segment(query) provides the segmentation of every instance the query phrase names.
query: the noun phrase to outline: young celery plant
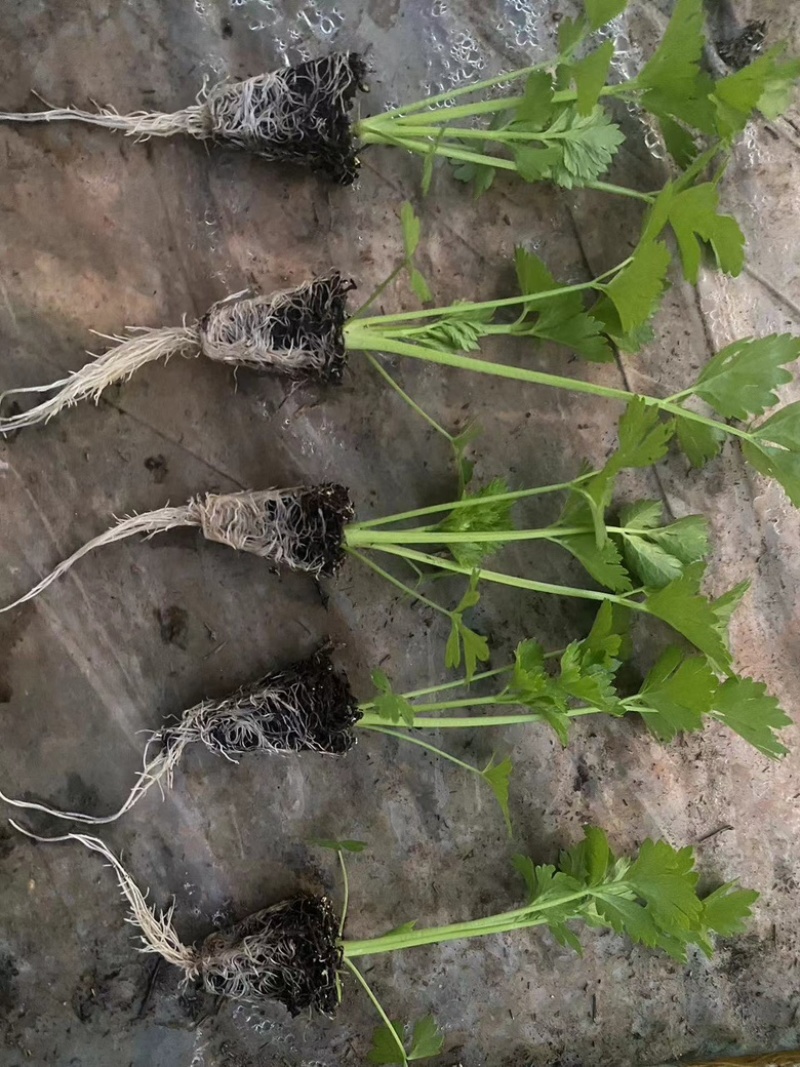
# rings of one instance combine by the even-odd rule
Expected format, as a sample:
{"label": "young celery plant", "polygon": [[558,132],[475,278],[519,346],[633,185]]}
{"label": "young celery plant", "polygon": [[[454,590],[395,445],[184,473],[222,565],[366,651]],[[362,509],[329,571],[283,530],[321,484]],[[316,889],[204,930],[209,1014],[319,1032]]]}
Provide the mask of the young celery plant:
{"label": "young celery plant", "polygon": [[530,182],[547,180],[566,188],[582,187],[649,201],[650,195],[601,180],[625,138],[600,102],[616,100],[646,112],[659,128],[668,151],[680,167],[690,166],[705,144],[725,154],[756,112],[773,120],[789,105],[793,85],[800,74],[800,62],[780,60],[786,45],[774,47],[744,69],[715,81],[701,68],[705,46],[703,0],[679,0],[658,49],[634,79],[608,85],[614,54],[614,42],[606,39],[581,59],[575,58],[590,36],[626,10],[628,0],[586,0],[582,17],[561,21],[558,54],[550,60],[431,96],[360,121],[354,131],[363,144],[392,145],[424,157],[423,190],[429,188],[435,159],[442,158],[456,165],[455,178],[473,183],[477,196],[490,187],[497,172],[511,172]]}
{"label": "young celery plant", "polygon": [[[463,354],[480,349],[481,339],[493,336],[541,338],[563,343],[587,359],[601,361],[611,357],[608,336],[633,348],[643,339],[643,331],[663,291],[669,259],[664,243],[656,238],[669,218],[675,229],[677,217],[669,214],[684,194],[668,189],[655,207],[635,255],[595,281],[558,287],[544,264],[535,255],[518,248],[515,261],[522,295],[493,301],[454,303],[448,307],[350,319],[345,328],[347,349],[407,357],[467,371],[623,402],[631,413],[663,422],[693,466],[701,467],[719,454],[726,439],[739,442],[745,460],[763,475],[778,480],[794,505],[800,507],[800,401],[778,408],[765,421],[761,418],[780,402],[776,390],[793,380],[787,366],[800,358],[800,338],[783,333],[732,342],[709,361],[692,385],[664,398]],[[737,225],[726,216],[718,216],[714,236],[697,221],[688,223],[693,206],[684,202],[676,230],[686,273],[696,281],[702,255],[701,240],[709,239],[722,262],[738,246]],[[495,322],[497,311],[518,306],[521,311],[512,323]],[[589,290],[603,294],[591,311],[585,311],[581,295]],[[695,401],[705,402],[718,418],[695,411]],[[706,196],[703,186],[690,191]]]}
{"label": "young celery plant", "polygon": [[[479,601],[479,582],[495,583],[534,592],[586,599],[658,618],[680,632],[723,673],[732,672],[726,632],[730,614],[748,586],[745,582],[714,602],[699,594],[708,545],[705,519],[696,515],[663,526],[660,506],[647,502],[622,511],[618,525],[605,524],[617,474],[623,469],[650,466],[664,455],[675,427],[639,401],[632,402],[619,423],[619,447],[600,471],[581,475],[574,482],[511,493],[500,481],[457,501],[347,525],[344,531],[344,548],[415,599],[447,615],[452,625],[447,648],[447,666],[459,667],[463,655],[469,677],[479,661],[488,658],[488,644],[464,623],[464,614]],[[576,557],[604,590],[558,585],[486,568],[484,559],[507,543],[541,539],[558,545]],[[469,587],[460,604],[452,612],[402,582],[368,558],[369,551],[382,553],[439,574],[461,574],[469,579]],[[513,504],[527,496],[567,489],[567,501],[560,518],[547,528],[516,530],[511,517]],[[416,518],[435,523],[411,528],[399,527]],[[447,557],[417,547],[449,552]]]}
{"label": "young celery plant", "polygon": [[[617,672],[630,653],[629,614],[603,603],[588,636],[563,650],[549,653],[535,640],[524,641],[517,647],[513,662],[501,668],[408,693],[396,693],[384,671],[374,670],[375,698],[358,706],[361,716],[355,726],[415,743],[481,777],[493,789],[510,831],[509,780],[514,767],[510,758],[493,758],[485,770],[455,759],[450,753],[423,740],[416,731],[493,728],[517,725],[550,725],[563,745],[568,745],[572,720],[595,715],[640,716],[653,736],[664,744],[681,733],[701,731],[709,720],[727,726],[767,757],[778,758],[787,752],[777,733],[792,722],[763,684],[734,674],[720,680],[705,656],[693,655],[675,646],[665,650],[635,693],[623,697],[617,685]],[[470,684],[491,680],[500,681],[500,689],[480,695],[453,695],[453,690],[469,691]],[[548,661],[559,661],[549,668]]]}
{"label": "young celery plant", "polygon": [[374,1064],[401,1064],[439,1054],[444,1039],[430,1016],[414,1025],[409,1048],[404,1040],[404,1027],[392,1023],[355,962],[361,958],[478,937],[510,933],[534,927],[546,927],[559,943],[581,951],[580,941],[569,924],[576,922],[611,930],[647,947],[660,949],[676,960],[685,962],[689,946],[697,946],[707,957],[713,953],[712,935],[730,936],[742,931],[759,894],[728,882],[703,898],[699,895],[693,848],[676,849],[663,840],[645,839],[635,857],[616,858],[602,828],[586,827],[584,839],[576,847],[561,852],[556,864],[535,865],[528,856],[516,856],[514,863],[527,888],[527,901],[522,906],[486,917],[436,927],[420,928],[413,920],[378,938],[341,941],[342,962],[368,994],[384,1024],[374,1035],[369,1061]]}

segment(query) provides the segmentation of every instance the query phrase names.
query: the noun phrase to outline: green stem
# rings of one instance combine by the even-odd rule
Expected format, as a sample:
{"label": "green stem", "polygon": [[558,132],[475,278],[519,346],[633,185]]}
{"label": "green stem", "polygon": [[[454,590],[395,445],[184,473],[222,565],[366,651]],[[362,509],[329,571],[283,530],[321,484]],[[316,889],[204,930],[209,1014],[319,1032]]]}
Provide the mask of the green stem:
{"label": "green stem", "polygon": [[372,331],[396,323],[434,317],[446,317],[522,304],[531,305],[568,294],[594,289],[607,278],[618,273],[633,260],[629,257],[590,281],[529,294],[495,300],[476,302],[461,302],[443,307],[371,317],[357,322],[352,330],[349,324],[344,327],[345,336],[349,339],[352,334],[360,336],[362,332]]}
{"label": "green stem", "polygon": [[[365,521],[355,524],[360,531],[378,526],[436,514],[444,512],[449,512],[465,507],[476,506],[475,498],[464,498],[460,500],[438,505],[434,505]],[[494,495],[492,497],[493,502],[503,502],[519,500],[530,497],[570,489],[595,476],[597,472],[591,471],[570,481]]]}
{"label": "green stem", "polygon": [[[415,716],[414,723],[409,729],[466,729],[494,727],[540,723],[545,721],[540,713],[519,714],[484,716],[455,716],[451,717],[437,716],[429,718]],[[588,707],[584,708],[570,709],[564,713],[570,718],[574,718],[597,714],[604,714],[601,708]],[[364,717],[356,726],[370,729],[384,721],[375,715]],[[406,739],[411,739],[405,734],[398,734]]]}
{"label": "green stem", "polygon": [[383,112],[379,118],[390,118],[403,116],[442,104],[468,94],[485,90],[505,83],[509,83],[527,75],[538,69],[544,69],[552,64],[551,60],[527,67],[512,72],[496,76],[453,89],[447,90],[419,101]]}
{"label": "green stem", "polygon": [[452,620],[452,613],[440,605],[408,586],[363,554],[353,549],[348,549],[352,555],[408,596],[443,614],[448,618]]}
{"label": "green stem", "polygon": [[493,934],[543,924],[548,920],[541,913],[553,908],[561,908],[566,904],[585,899],[593,893],[589,888],[575,892],[545,899],[515,910],[481,919],[435,927],[395,932],[372,939],[342,942],[342,947],[345,960],[361,956],[380,954],[449,941]]}
{"label": "green stem", "polygon": [[580,393],[584,393],[619,400],[626,403],[637,398],[650,407],[657,407],[666,412],[745,440],[750,440],[752,436],[747,431],[707,417],[674,403],[645,394],[637,394],[624,390],[607,387],[583,381],[515,367],[438,350],[427,349],[390,338],[352,331],[348,336],[349,348],[365,351],[380,351],[406,356],[460,369]]}
{"label": "green stem", "polygon": [[[422,689],[406,692],[400,695],[405,699],[412,699],[462,687],[467,687],[471,684],[506,673],[513,669],[513,663],[499,668],[474,674],[470,682],[463,678]],[[373,706],[373,702],[367,702],[359,705],[359,709],[367,710]]]}
{"label": "green stem", "polygon": [[517,107],[525,99],[521,94],[499,97],[457,106],[444,108],[419,109],[414,113],[385,120],[393,113],[386,112],[359,123],[355,133],[359,135],[362,129],[379,132],[385,124],[394,129],[398,128],[402,130],[425,124],[440,117],[449,123],[482,115],[493,114]]}
{"label": "green stem", "polygon": [[[636,394],[623,390],[537,371],[533,371],[439,350],[426,349],[364,330],[358,332],[354,330],[347,333],[348,349],[366,351],[379,351],[421,359],[451,367],[576,392],[580,392],[622,401],[626,403],[636,398]],[[660,401],[643,395],[643,401],[652,405],[661,405]]]}
{"label": "green stem", "polygon": [[[384,544],[455,544],[464,543],[499,544],[542,539],[557,542],[565,538],[595,533],[594,526],[578,527],[549,527],[529,530],[457,531],[416,530],[386,531],[363,530],[359,524],[354,524],[346,528],[345,541],[347,545],[359,548],[367,548]],[[606,531],[624,536],[645,536],[653,533],[652,529],[642,530],[624,527],[606,526]],[[485,497],[484,501],[496,502],[494,497]]]}
{"label": "green stem", "polygon": [[629,609],[648,613],[647,606],[628,597],[600,591],[582,589],[525,579],[482,568],[474,568],[408,548],[401,548],[390,545],[375,546],[376,551],[423,563],[434,568],[470,577],[476,573],[477,579],[535,592],[591,600],[597,602],[609,601]]}
{"label": "green stem", "polygon": [[483,772],[479,769],[472,765],[460,760],[451,754],[407,733],[378,724],[364,724],[363,718],[358,725],[366,729],[392,737],[398,740],[414,744],[425,749],[439,757],[447,760],[460,768],[471,772],[483,778]]}
{"label": "green stem", "polygon": [[388,276],[383,282],[379,284],[367,298],[349,318],[353,319],[360,317],[378,298],[399,275],[404,270],[406,266],[405,262],[401,262]]}
{"label": "green stem", "polygon": [[341,962],[352,972],[374,1006],[379,1016],[390,1033],[402,1058],[401,1063],[406,1065],[408,1062],[404,1046],[383,1008],[364,977],[346,953]]}
{"label": "green stem", "polygon": [[339,858],[342,873],[343,883],[343,904],[339,927],[339,938],[343,936],[349,905],[349,882],[346,865],[342,851],[338,850],[337,854]]}
{"label": "green stem", "polygon": [[379,360],[370,353],[365,353],[366,357],[370,364],[412,409],[438,433],[445,437],[452,446],[454,437],[432,417],[419,406],[402,388],[381,364]]}

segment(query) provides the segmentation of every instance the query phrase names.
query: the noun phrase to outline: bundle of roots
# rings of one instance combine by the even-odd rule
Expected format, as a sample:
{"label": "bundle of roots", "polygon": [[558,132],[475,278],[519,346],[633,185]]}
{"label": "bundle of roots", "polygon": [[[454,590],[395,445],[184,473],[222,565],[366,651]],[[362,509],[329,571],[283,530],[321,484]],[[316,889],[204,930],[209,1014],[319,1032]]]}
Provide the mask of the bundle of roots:
{"label": "bundle of roots", "polygon": [[156,783],[171,785],[173,772],[188,744],[200,742],[213,752],[235,762],[238,757],[251,753],[285,754],[305,751],[342,756],[357,742],[353,728],[362,716],[345,674],[336,670],[330,658],[330,646],[325,645],[311,656],[284,669],[271,672],[220,700],[205,700],[184,712],[179,721],[153,733],[146,745],[143,768],[123,806],[111,816],[98,816],[66,811],[38,803],[10,798],[0,792],[0,799],[13,806],[87,824],[107,824],[121,817]]}
{"label": "bundle of roots", "polygon": [[72,119],[121,131],[140,140],[184,134],[241,148],[270,161],[307,166],[344,186],[353,183],[359,169],[349,115],[357,90],[366,90],[367,65],[358,53],[334,53],[328,56],[237,82],[222,82],[199,94],[196,104],[174,113],[137,112],[124,116],[109,106],[90,112],[71,107],[28,113],[0,113],[0,122],[46,122]]}
{"label": "bundle of roots", "polygon": [[0,404],[7,397],[30,392],[55,391],[53,396],[27,411],[0,419],[0,433],[8,433],[46,421],[86,397],[97,403],[104,390],[113,383],[127,380],[141,367],[157,359],[168,360],[172,355],[196,356],[201,354],[222,364],[278,374],[293,379],[311,379],[327,383],[340,383],[346,362],[344,327],[347,317],[347,293],[354,288],[354,282],[333,271],[310,282],[266,296],[244,297],[234,296],[215,304],[196,324],[174,328],[132,329],[133,336],[108,338],[116,345],[67,377],[52,384],[8,391],[0,396]]}
{"label": "bundle of roots", "polygon": [[277,565],[322,576],[332,576],[344,560],[345,529],[355,514],[347,489],[334,483],[324,483],[317,486],[205,495],[181,507],[168,507],[124,518],[113,527],[85,544],[24,595],[0,609],[0,614],[34,598],[93,549],[138,534],[148,537],[178,527],[199,527],[206,539],[268,559]]}
{"label": "bundle of roots", "polygon": [[165,911],[158,911],[147,904],[145,897],[117,858],[101,840],[86,835],[74,834],[53,838],[38,837],[13,822],[16,829],[37,841],[51,842],[75,840],[104,856],[114,868],[120,888],[132,909],[128,921],[140,930],[143,951],[157,954],[183,970],[186,982],[199,979],[208,993],[251,1002],[269,999],[283,1004],[293,1016],[307,1008],[331,1016],[338,1006],[337,974],[342,956],[336,915],[328,898],[321,896],[303,896],[284,901],[256,913],[227,929],[212,933],[198,946],[186,946],[180,940],[173,926],[174,904]]}

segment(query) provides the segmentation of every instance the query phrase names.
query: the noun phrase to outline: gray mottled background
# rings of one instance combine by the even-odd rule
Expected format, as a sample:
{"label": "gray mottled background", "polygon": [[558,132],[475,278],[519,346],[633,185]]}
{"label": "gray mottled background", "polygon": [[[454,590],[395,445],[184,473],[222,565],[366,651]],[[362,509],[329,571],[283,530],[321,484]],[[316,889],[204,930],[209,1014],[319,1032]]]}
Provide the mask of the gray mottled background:
{"label": "gray mottled background", "polygon": [[[447,1033],[445,1065],[648,1064],[692,1052],[749,1051],[798,1043],[798,732],[786,732],[794,754],[775,766],[719,728],[662,748],[629,722],[580,724],[566,752],[544,728],[447,738],[471,759],[487,758],[494,745],[512,748],[517,764],[511,801],[519,840],[509,844],[490,794],[419,750],[367,735],[346,759],[249,759],[236,766],[190,751],[164,803],[154,794],[104,835],[159,904],[177,897],[176,923],[189,940],[303,887],[340,893],[333,857],[304,844],[314,834],[364,838],[372,848],[352,861],[351,937],[368,937],[415,917],[424,923],[453,921],[513,906],[521,891],[509,861],[517,849],[547,861],[589,821],[605,825],[621,850],[654,833],[688,844],[729,823],[698,850],[708,886],[735,875],[764,894],[748,934],[682,967],[609,934],[588,932],[582,960],[540,932],[421,950],[374,963],[369,974],[393,1017],[412,1018],[434,1009]],[[392,150],[367,152],[360,183],[349,190],[184,140],[137,145],[104,131],[66,125],[0,130],[0,388],[49,381],[103,345],[89,333],[191,320],[221,296],[254,283],[269,291],[336,265],[369,291],[398,260],[400,201],[418,194],[418,165]],[[100,551],[34,604],[0,619],[0,786],[75,806],[108,811],[122,800],[139,763],[142,736],[169,714],[307,652],[329,633],[358,693],[369,695],[369,670],[379,664],[406,688],[442,678],[443,626],[352,564],[330,585],[327,609],[309,578],[286,575],[185,532]],[[338,479],[351,487],[362,515],[445,500],[455,489],[445,447],[356,356],[342,388],[325,392],[177,359],[0,447],[0,601],[12,598],[117,514],[183,500],[196,491]],[[335,47],[368,47],[376,74],[363,111],[548,54],[561,4],[542,0],[341,0],[335,8],[309,0],[84,0],[80,4],[5,0],[0,11],[0,104],[9,109],[29,107],[33,88],[52,101],[173,109],[189,104],[205,77],[250,74]],[[136,952],[111,872],[78,846],[36,847],[0,827],[0,1064],[93,1067],[331,1067],[364,1062],[375,1017],[351,983],[335,1022],[194,1000],[181,995],[178,972]],[[697,291],[676,283],[659,318],[658,340],[637,360],[587,371],[556,349],[526,355],[537,366],[670,393],[689,381],[714,349],[743,334],[798,327],[798,134],[784,122],[749,129],[726,183],[726,198],[747,232],[752,273],[734,281],[706,274]],[[618,261],[638,233],[637,205],[501,180],[480,202],[440,171],[424,206],[423,266],[439,299],[509,293],[514,242],[538,249],[560,278],[581,279]],[[677,457],[621,493],[662,494],[676,516],[705,509],[715,533],[714,593],[748,576],[754,586],[733,627],[738,665],[769,684],[794,714],[800,677],[797,630],[798,518],[778,489],[754,477],[731,451],[702,474]],[[613,445],[618,410],[606,403],[416,366],[396,367],[407,389],[449,425],[479,419],[478,477],[508,472],[517,486],[572,477],[584,456],[598,463]],[[490,591],[477,615],[501,662],[523,634],[557,648],[589,625],[587,607]],[[644,4],[620,31],[620,75],[632,72],[660,30],[660,5]],[[665,174],[630,117],[630,139],[613,172],[622,181],[657,188]],[[799,14],[778,0],[740,0],[737,17],[769,16],[771,37],[800,41]],[[581,579],[569,559],[537,551],[507,552],[503,562],[553,578]],[[402,284],[383,306],[414,306]],[[543,501],[527,515],[546,520],[552,506]]]}

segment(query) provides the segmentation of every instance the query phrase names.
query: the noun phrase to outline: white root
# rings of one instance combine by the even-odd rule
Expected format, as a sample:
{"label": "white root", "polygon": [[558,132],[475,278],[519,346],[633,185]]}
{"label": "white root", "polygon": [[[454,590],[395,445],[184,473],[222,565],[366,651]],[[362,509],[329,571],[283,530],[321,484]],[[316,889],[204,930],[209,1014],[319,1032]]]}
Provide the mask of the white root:
{"label": "white root", "polygon": [[344,559],[344,526],[353,518],[354,510],[346,489],[333,483],[318,486],[218,494],[208,493],[180,507],[168,507],[123,518],[113,527],[87,542],[24,595],[0,609],[1,614],[35,598],[83,557],[96,548],[137,535],[150,537],[177,527],[200,527],[206,539],[271,560],[276,564],[317,575],[332,575]]}
{"label": "white root", "polygon": [[0,417],[0,435],[48,421],[61,411],[86,398],[92,399],[97,403],[104,390],[113,383],[127,380],[140,368],[150,362],[161,359],[167,360],[174,354],[198,355],[200,351],[200,334],[197,326],[138,330],[133,338],[111,337],[118,344],[61,380],[48,385],[10,390],[0,395],[0,404],[7,397],[26,392],[38,392],[53,389],[57,390],[54,396],[27,411],[7,417]]}
{"label": "white root", "polygon": [[138,140],[184,134],[203,140],[216,139],[254,153],[268,160],[304,164],[327,172],[333,180],[346,185],[354,180],[358,167],[350,130],[349,113],[356,90],[364,87],[367,69],[359,54],[337,53],[237,82],[222,82],[198,94],[196,104],[174,113],[138,111],[124,116],[108,105],[91,112],[73,107],[53,108],[37,112],[0,112],[0,121],[20,123],[44,123],[56,121],[78,121],[119,131]]}
{"label": "white root", "polygon": [[47,588],[84,556],[98,547],[116,542],[138,534],[149,538],[157,533],[183,526],[195,526],[201,524],[195,517],[191,504],[175,508],[167,507],[154,511],[128,517],[121,520],[113,527],[89,541],[69,557],[60,563],[55,569],[24,595],[11,603],[0,608],[0,615],[34,598]]}
{"label": "white root", "polygon": [[157,731],[150,738],[145,749],[143,760],[144,766],[139,773],[126,801],[118,811],[108,816],[93,816],[80,812],[65,811],[36,802],[21,800],[9,797],[0,791],[0,800],[14,808],[41,812],[49,816],[89,825],[100,825],[109,824],[116,821],[129,811],[145,794],[154,784],[160,784],[164,793],[162,782],[170,789],[174,770],[187,744],[196,739],[192,736],[177,734],[176,740],[168,747],[149,760],[147,755],[150,745],[161,739],[161,731]]}
{"label": "white root", "polygon": [[111,107],[100,107],[94,112],[82,110],[75,107],[53,108],[44,111],[16,113],[0,113],[0,121],[19,123],[35,123],[59,121],[77,121],[101,127],[123,131],[125,135],[140,140],[147,140],[153,137],[168,137],[182,133],[202,139],[211,136],[209,111],[202,102],[173,113],[149,112],[141,111],[123,115]]}
{"label": "white root", "polygon": [[110,863],[116,873],[120,889],[130,905],[131,913],[125,920],[139,929],[142,943],[140,951],[158,954],[170,963],[184,970],[187,981],[199,974],[200,957],[197,949],[183,945],[173,926],[174,901],[167,910],[157,910],[146,903],[146,895],[141,892],[119,860],[100,839],[87,835],[75,833],[54,837],[45,837],[37,835],[10,820],[12,826],[26,836],[38,842],[51,843],[69,841],[77,841],[87,848],[100,854]]}

